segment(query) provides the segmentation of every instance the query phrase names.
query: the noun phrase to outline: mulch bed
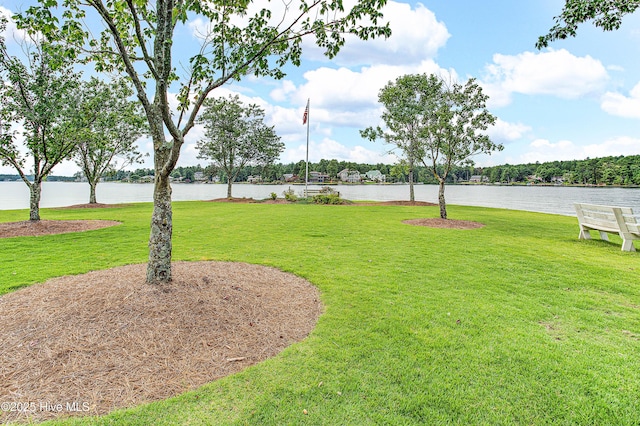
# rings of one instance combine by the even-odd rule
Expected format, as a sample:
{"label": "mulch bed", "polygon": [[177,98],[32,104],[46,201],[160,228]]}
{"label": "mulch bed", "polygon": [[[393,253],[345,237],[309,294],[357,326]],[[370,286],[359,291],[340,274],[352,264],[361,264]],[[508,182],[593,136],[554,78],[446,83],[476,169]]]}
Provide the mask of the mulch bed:
{"label": "mulch bed", "polygon": [[0,337],[0,402],[16,403],[15,407],[26,407],[26,412],[0,410],[0,423],[12,421],[36,421],[72,415],[100,415],[116,409],[167,398],[233,373],[273,356],[294,342],[302,340],[313,329],[322,310],[317,289],[305,280],[272,268],[240,263],[212,262],[176,262],[173,266],[174,281],[168,285],[150,285],[145,283],[146,265],[130,265],[81,275],[56,278],[0,297],[0,321],[3,331]]}
{"label": "mulch bed", "polygon": [[0,238],[6,238],[22,236],[38,236],[86,231],[104,228],[112,226],[120,225],[120,222],[108,220],[41,220],[39,221],[5,222],[0,224]]}

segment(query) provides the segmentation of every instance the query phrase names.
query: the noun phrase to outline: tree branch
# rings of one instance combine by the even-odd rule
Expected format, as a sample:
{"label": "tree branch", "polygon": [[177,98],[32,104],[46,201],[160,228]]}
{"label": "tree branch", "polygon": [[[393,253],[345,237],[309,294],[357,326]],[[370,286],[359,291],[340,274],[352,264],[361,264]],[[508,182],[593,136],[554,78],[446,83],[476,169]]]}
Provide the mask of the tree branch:
{"label": "tree branch", "polygon": [[132,0],[126,0],[133,18],[136,36],[137,39],[143,54],[143,58],[153,76],[157,79],[158,75],[153,64],[152,58],[148,53],[146,46],[144,37],[142,33],[139,19],[134,5],[133,4]]}
{"label": "tree branch", "polygon": [[144,86],[140,80],[132,63],[131,57],[127,51],[127,50],[116,26],[111,16],[104,6],[101,0],[88,0],[88,4],[94,8],[103,19],[112,35],[125,66],[127,73],[130,77],[136,89],[139,98],[145,110],[149,113],[151,109],[151,106],[146,96]]}

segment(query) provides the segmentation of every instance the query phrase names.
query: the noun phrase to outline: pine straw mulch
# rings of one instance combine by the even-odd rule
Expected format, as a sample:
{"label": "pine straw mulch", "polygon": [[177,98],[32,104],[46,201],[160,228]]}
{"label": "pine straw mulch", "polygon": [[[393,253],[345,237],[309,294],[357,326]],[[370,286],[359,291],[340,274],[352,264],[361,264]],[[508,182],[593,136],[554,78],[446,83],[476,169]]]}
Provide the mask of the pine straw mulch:
{"label": "pine straw mulch", "polygon": [[39,221],[5,222],[0,224],[0,238],[6,238],[24,236],[38,236],[76,232],[80,232],[104,228],[121,224],[120,222],[108,220],[41,220]]}
{"label": "pine straw mulch", "polygon": [[[81,275],[60,277],[0,297],[0,402],[33,403],[25,413],[0,409],[0,422],[17,421],[36,421],[68,415],[100,415],[115,409],[167,398],[233,373],[273,356],[294,342],[302,340],[313,329],[322,310],[318,290],[306,280],[272,268],[240,263],[218,262],[177,262],[173,264],[174,281],[169,285],[149,285],[145,283],[146,265],[130,265]],[[61,404],[59,412],[52,404]]]}

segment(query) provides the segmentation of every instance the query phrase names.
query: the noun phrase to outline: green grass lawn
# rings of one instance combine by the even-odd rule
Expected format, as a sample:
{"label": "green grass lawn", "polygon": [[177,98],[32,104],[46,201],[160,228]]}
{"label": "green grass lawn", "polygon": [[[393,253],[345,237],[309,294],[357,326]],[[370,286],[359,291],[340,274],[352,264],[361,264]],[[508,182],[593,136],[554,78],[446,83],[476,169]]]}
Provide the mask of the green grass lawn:
{"label": "green grass lawn", "polygon": [[[577,220],[571,217],[475,207],[448,206],[449,218],[478,221],[487,225],[477,230],[436,229],[402,224],[403,219],[438,217],[438,207],[286,205],[179,202],[174,204],[174,260],[232,260],[273,266],[309,279],[320,289],[326,311],[309,337],[270,360],[177,397],[95,418],[70,420],[54,424],[264,424],[273,425],[296,424],[534,424],[635,425],[640,423],[640,253],[621,252],[618,238],[611,243],[578,240]],[[124,222],[121,226],[83,233],[41,237],[0,239],[0,294],[57,276],[146,261],[151,204],[137,204],[122,208],[87,210],[42,210],[42,219],[109,219]],[[27,212],[0,211],[0,222],[25,220]]]}

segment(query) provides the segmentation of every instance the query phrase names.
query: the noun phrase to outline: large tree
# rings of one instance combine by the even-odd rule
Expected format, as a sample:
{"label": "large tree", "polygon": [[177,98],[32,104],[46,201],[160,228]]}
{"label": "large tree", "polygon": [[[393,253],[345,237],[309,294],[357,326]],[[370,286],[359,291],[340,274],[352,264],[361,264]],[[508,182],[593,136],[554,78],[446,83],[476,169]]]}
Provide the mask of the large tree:
{"label": "large tree", "polygon": [[[282,78],[285,74],[284,67],[289,63],[300,66],[303,36],[312,36],[328,57],[334,57],[343,45],[347,33],[362,39],[390,35],[389,26],[379,24],[386,0],[355,0],[350,10],[344,10],[343,0],[294,0],[290,2],[255,0],[211,0],[207,2],[176,0],[137,1],[67,0],[39,0],[39,5],[31,7],[18,18],[19,26],[53,35],[77,46],[76,53],[86,52],[98,70],[121,70],[130,77],[147,116],[154,147],[155,183],[147,281],[151,283],[171,281],[172,223],[171,191],[169,176],[177,162],[186,136],[193,127],[203,102],[213,90],[232,80],[239,80],[248,75]],[[208,24],[208,28],[201,31],[201,43],[195,46],[175,42],[174,35],[178,32],[190,32],[188,25],[197,19]],[[83,22],[94,12],[106,27],[101,34],[85,31],[92,26]],[[177,50],[183,55],[192,55],[180,68],[181,76],[173,60]],[[177,112],[172,110],[170,90],[177,92]]]}
{"label": "large tree", "polygon": [[80,167],[90,186],[90,194],[89,203],[96,203],[96,187],[99,181],[105,174],[127,166],[142,160],[142,155],[138,150],[135,143],[147,130],[147,122],[143,114],[139,103],[129,99],[133,93],[124,79],[114,80],[108,84],[94,77],[80,86],[76,98],[78,112],[75,118],[79,130],[76,136],[78,147],[74,157],[76,164]]}
{"label": "large tree", "polygon": [[[58,163],[71,157],[76,145],[74,124],[72,118],[75,114],[75,104],[72,98],[72,93],[78,85],[80,76],[73,71],[65,55],[65,51],[41,36],[35,36],[21,45],[23,54],[16,56],[9,53],[2,35],[6,27],[6,20],[0,16],[0,125],[0,163],[14,167],[30,191],[30,221],[39,221],[42,183]],[[31,167],[32,181],[27,167]],[[22,130],[22,135],[18,135],[18,128]]]}
{"label": "large tree", "polygon": [[453,167],[472,164],[471,157],[481,153],[490,154],[493,150],[502,150],[502,145],[494,144],[484,131],[495,122],[495,118],[486,108],[487,97],[473,78],[463,85],[435,75],[418,74],[402,76],[386,85],[381,91],[379,98],[385,108],[382,117],[387,127],[386,131],[379,127],[366,129],[363,134],[369,137],[383,137],[386,141],[399,147],[406,155],[420,161],[433,175],[439,183],[439,205],[441,218],[446,219],[445,182]]}
{"label": "large tree", "polygon": [[547,46],[552,41],[576,36],[578,26],[587,21],[593,21],[594,25],[601,28],[606,31],[610,31],[618,29],[621,25],[623,16],[635,12],[640,6],[640,0],[566,0],[565,5],[560,15],[554,18],[555,24],[546,35],[539,37],[536,47],[540,49]]}
{"label": "large tree", "polygon": [[210,98],[205,101],[204,108],[199,120],[205,127],[205,136],[196,144],[199,151],[198,158],[211,160],[216,167],[224,171],[227,177],[227,197],[232,198],[232,185],[241,170],[247,165],[262,166],[270,165],[277,159],[284,149],[284,145],[276,134],[273,127],[267,126],[264,122],[265,111],[255,104],[245,106],[237,95],[231,95],[227,98]]}

